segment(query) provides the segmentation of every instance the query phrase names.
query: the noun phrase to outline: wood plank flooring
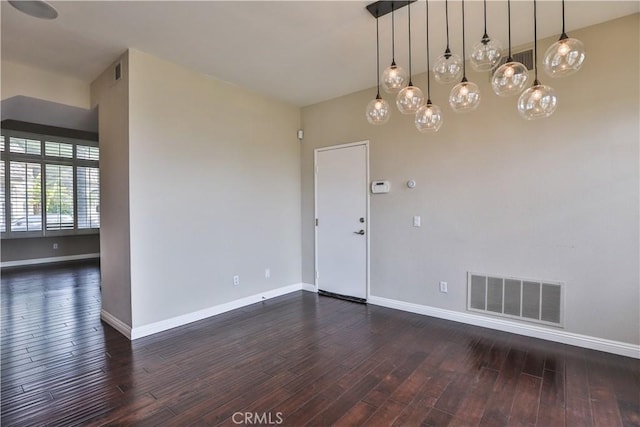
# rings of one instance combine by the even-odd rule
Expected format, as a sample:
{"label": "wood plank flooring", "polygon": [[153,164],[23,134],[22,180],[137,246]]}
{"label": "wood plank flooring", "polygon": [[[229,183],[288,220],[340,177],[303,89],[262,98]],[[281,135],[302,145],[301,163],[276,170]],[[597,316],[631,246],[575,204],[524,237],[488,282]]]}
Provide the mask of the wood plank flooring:
{"label": "wood plank flooring", "polygon": [[265,424],[299,426],[579,426],[640,426],[640,361],[397,311],[298,292],[131,342],[100,320],[99,266],[94,263],[2,272],[1,300],[1,421],[3,426],[133,425],[137,426],[236,425]]}

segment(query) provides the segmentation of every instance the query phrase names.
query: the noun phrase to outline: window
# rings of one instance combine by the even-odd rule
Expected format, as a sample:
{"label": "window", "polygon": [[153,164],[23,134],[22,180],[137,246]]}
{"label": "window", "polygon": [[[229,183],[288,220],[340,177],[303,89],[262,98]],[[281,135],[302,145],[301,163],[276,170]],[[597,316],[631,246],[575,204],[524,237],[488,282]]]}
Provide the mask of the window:
{"label": "window", "polygon": [[5,171],[4,160],[0,160],[0,232],[6,232],[6,223],[5,202]]}
{"label": "window", "polygon": [[82,229],[99,228],[100,224],[99,207],[99,169],[94,167],[77,167],[77,184],[78,228]]}
{"label": "window", "polygon": [[46,224],[47,230],[74,229],[74,206],[73,195],[74,191],[73,166],[64,165],[46,164],[46,196],[45,200],[46,210]]}
{"label": "window", "polygon": [[73,158],[73,145],[71,144],[47,141],[45,144],[45,155],[50,156],[68,158]]}
{"label": "window", "polygon": [[3,129],[0,141],[0,229],[3,237],[30,237],[97,232],[100,226],[99,153],[98,142],[31,134]]}
{"label": "window", "polygon": [[41,165],[37,163],[15,162],[10,162],[9,180],[10,184],[10,204],[11,208],[10,213],[11,218],[10,223],[11,231],[35,231],[42,230]]}
{"label": "window", "polygon": [[41,155],[41,141],[37,140],[21,138],[10,138],[9,140],[10,152],[15,153],[21,153],[37,155]]}

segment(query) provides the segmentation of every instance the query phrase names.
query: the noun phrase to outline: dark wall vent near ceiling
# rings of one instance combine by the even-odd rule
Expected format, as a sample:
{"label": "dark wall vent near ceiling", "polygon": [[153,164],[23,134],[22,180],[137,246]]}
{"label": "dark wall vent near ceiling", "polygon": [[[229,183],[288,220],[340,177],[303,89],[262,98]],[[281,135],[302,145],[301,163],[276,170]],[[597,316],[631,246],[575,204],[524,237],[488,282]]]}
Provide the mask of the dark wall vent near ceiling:
{"label": "dark wall vent near ceiling", "polygon": [[[512,53],[512,57],[515,62],[519,62],[523,64],[529,70],[533,70],[534,66],[533,55],[533,49],[527,50],[515,53]],[[489,80],[493,75],[498,67],[505,63],[507,58],[507,51],[501,59],[500,63],[493,69],[489,75]]]}
{"label": "dark wall vent near ceiling", "polygon": [[121,63],[118,63],[115,67],[114,76],[116,81],[120,80],[122,76],[122,70]]}

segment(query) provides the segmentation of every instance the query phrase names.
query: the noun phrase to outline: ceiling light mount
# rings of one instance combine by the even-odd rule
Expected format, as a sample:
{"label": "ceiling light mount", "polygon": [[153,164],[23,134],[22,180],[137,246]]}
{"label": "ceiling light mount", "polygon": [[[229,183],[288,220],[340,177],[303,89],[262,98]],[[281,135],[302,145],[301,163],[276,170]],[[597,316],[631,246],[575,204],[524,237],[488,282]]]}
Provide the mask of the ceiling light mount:
{"label": "ceiling light mount", "polygon": [[370,4],[365,7],[375,18],[378,18],[401,8],[417,1],[418,0],[412,0],[408,1],[378,1]]}
{"label": "ceiling light mount", "polygon": [[22,0],[18,1],[14,0],[7,1],[16,9],[28,15],[37,18],[50,20],[55,19],[59,16],[57,10],[47,2],[40,0]]}

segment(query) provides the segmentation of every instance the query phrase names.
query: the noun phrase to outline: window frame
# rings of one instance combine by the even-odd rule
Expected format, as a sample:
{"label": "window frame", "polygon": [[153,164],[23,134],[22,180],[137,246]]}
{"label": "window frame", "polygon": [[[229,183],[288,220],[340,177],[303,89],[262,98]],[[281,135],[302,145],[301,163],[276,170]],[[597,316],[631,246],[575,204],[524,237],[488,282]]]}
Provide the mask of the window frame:
{"label": "window frame", "polygon": [[[88,167],[97,168],[99,176],[99,160],[88,160],[76,158],[78,145],[82,146],[99,147],[98,141],[71,137],[8,129],[2,128],[0,132],[4,139],[4,151],[0,152],[1,161],[4,161],[5,197],[5,221],[6,231],[0,233],[0,239],[32,238],[81,235],[95,235],[100,233],[100,228],[78,228],[78,196],[77,167]],[[11,162],[37,163],[41,165],[40,183],[41,187],[42,230],[30,231],[10,231],[12,217],[10,170],[11,170]],[[72,166],[73,174],[73,229],[47,230],[46,215],[46,169],[46,164]],[[10,152],[10,141],[11,137],[35,140],[39,140],[41,145],[40,155]],[[46,142],[72,144],[72,158],[50,156],[46,156]]]}

